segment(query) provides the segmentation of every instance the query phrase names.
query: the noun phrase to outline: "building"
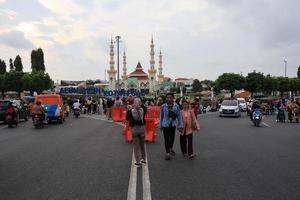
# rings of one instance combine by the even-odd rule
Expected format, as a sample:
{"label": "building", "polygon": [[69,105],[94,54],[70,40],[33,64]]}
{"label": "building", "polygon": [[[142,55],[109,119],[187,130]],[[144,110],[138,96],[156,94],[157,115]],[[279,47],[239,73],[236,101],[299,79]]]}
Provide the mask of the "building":
{"label": "building", "polygon": [[176,78],[175,81],[175,87],[185,87],[187,92],[190,93],[192,90],[193,79],[191,78],[183,78],[179,77],[181,78]]}
{"label": "building", "polygon": [[109,63],[110,67],[107,71],[109,80],[109,89],[113,90],[118,89],[132,89],[130,88],[138,89],[142,89],[149,90],[150,93],[154,93],[160,89],[160,85],[164,80],[163,70],[162,63],[162,53],[160,50],[159,57],[159,62],[158,72],[155,66],[155,54],[153,37],[152,36],[150,47],[150,68],[146,72],[140,62],[138,62],[136,68],[131,73],[127,73],[127,58],[125,50],[123,56],[123,65],[122,72],[123,70],[122,77],[119,81],[119,87],[118,85],[116,77],[117,72],[115,68],[115,64],[114,55],[115,57],[113,40],[111,38],[110,49],[110,59]]}

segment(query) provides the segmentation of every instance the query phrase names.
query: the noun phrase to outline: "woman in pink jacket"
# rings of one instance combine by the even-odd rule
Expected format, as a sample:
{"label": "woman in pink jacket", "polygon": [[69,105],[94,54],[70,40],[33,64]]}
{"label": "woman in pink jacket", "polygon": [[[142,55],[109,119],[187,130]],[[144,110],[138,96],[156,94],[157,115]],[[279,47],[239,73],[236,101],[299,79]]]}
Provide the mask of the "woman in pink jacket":
{"label": "woman in pink jacket", "polygon": [[182,113],[183,123],[184,123],[183,130],[180,135],[180,143],[181,149],[183,156],[188,156],[189,159],[194,159],[193,146],[193,131],[199,130],[200,128],[199,122],[197,120],[193,111],[189,109],[189,105],[188,101],[184,100],[182,102],[182,108],[183,108],[181,112]]}

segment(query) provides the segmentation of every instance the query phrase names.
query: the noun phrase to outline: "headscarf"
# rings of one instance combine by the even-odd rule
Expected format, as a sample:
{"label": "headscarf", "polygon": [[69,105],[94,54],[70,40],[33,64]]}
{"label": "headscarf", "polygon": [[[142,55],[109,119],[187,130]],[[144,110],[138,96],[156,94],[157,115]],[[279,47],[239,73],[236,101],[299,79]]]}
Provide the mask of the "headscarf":
{"label": "headscarf", "polygon": [[134,100],[132,112],[133,118],[138,121],[143,121],[143,117],[144,113],[142,106],[141,108],[142,104],[141,99],[139,98],[135,98]]}

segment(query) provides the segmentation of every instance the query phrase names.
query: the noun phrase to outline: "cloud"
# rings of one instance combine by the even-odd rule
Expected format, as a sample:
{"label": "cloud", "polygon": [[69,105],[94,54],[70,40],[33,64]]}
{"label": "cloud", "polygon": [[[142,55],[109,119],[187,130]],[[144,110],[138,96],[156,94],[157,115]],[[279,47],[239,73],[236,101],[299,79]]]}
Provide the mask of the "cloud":
{"label": "cloud", "polygon": [[62,0],[64,1],[58,0],[40,0],[40,3],[46,7],[46,8],[50,9],[53,13],[65,15],[77,15],[83,12],[84,10],[82,6],[71,0]]}
{"label": "cloud", "polygon": [[43,18],[51,15],[51,14],[50,10],[45,7],[41,4],[40,4],[38,0],[28,0],[24,1],[16,0],[8,0],[1,4],[0,14],[4,11],[14,13],[14,15],[10,15],[6,23],[15,25],[19,22],[26,21],[35,21],[43,19]]}
{"label": "cloud", "polygon": [[282,48],[300,42],[300,36],[299,38],[300,28],[298,25],[300,22],[300,15],[299,11],[300,3],[298,0],[290,0],[288,3],[284,1],[264,0],[255,0],[251,1],[241,0],[233,0],[227,1],[217,0],[212,1],[226,12],[227,20],[232,23],[239,27],[247,33],[252,34],[257,36],[261,45],[266,48]]}
{"label": "cloud", "polygon": [[[127,53],[128,71],[132,71],[140,60],[146,72],[149,68],[150,50],[149,46],[152,33],[154,35],[156,67],[158,67],[158,54],[160,47],[163,52],[163,65],[165,74],[174,78],[181,76],[192,77],[202,79],[214,79],[223,72],[233,72],[246,74],[254,69],[275,75],[281,75],[284,58],[288,59],[289,72],[291,77],[300,63],[299,51],[300,47],[299,26],[300,22],[299,1],[291,0],[287,3],[279,0],[191,0],[187,1],[177,0],[88,0],[29,0],[25,1],[11,0],[0,3],[0,34],[7,34],[11,32],[25,33],[21,37],[32,45],[42,47],[45,53],[47,69],[55,79],[63,79],[104,78],[104,69],[109,68],[109,42],[111,36],[121,35],[121,51],[125,48]],[[20,40],[20,35],[16,35],[16,41]],[[8,42],[1,39],[3,44]],[[12,55],[17,54],[10,50]]]}
{"label": "cloud", "polygon": [[0,35],[0,43],[10,47],[12,47],[16,49],[28,49],[33,48],[33,44],[27,39],[24,37],[24,33],[19,31],[12,31],[10,32],[5,32],[1,34]]}

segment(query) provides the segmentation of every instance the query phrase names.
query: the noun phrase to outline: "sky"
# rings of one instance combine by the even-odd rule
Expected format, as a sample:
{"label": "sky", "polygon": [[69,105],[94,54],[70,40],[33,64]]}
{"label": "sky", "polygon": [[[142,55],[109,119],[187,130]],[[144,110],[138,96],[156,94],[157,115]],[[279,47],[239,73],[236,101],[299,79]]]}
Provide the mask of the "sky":
{"label": "sky", "polygon": [[228,72],[241,73],[245,75],[254,70],[276,76],[284,76],[284,60],[287,59],[287,76],[292,77],[296,76],[298,66],[300,66],[300,0],[294,0],[152,0],[9,0],[0,0],[0,59],[5,60],[7,65],[9,58],[14,58],[19,54],[22,58],[25,71],[30,71],[30,54],[32,50],[40,47],[44,50],[46,70],[55,81],[64,80],[104,79],[105,69],[109,69],[109,45],[111,37],[121,35],[120,55],[125,48],[127,56],[127,67],[129,72],[133,71],[139,60],[146,71],[150,68],[150,41],[153,34],[155,49],[155,67],[158,68],[158,55],[160,48],[163,55],[163,75],[173,78],[182,77],[214,80],[223,73]]}

